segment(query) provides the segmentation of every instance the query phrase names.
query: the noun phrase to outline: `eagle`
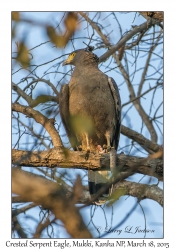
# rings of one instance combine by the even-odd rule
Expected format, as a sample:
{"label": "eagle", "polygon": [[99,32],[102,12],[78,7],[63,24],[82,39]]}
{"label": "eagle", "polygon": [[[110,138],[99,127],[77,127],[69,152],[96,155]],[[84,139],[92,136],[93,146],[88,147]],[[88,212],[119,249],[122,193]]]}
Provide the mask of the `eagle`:
{"label": "eagle", "polygon": [[[99,59],[97,55],[87,48],[88,49],[82,49],[76,50],[69,54],[68,58],[64,61],[62,65],[73,65],[74,69],[69,84],[63,84],[60,91],[59,102],[60,115],[72,148],[76,151],[79,150],[87,151],[87,154],[91,152],[97,152],[101,153],[105,152],[109,152],[111,148],[117,149],[120,135],[121,119],[121,102],[118,88],[116,83],[113,78],[110,77],[103,73],[98,67]],[[90,195],[92,196],[109,180],[110,176],[109,171],[98,171],[88,170],[88,182]],[[103,196],[109,195],[110,189],[109,189],[104,192]]]}

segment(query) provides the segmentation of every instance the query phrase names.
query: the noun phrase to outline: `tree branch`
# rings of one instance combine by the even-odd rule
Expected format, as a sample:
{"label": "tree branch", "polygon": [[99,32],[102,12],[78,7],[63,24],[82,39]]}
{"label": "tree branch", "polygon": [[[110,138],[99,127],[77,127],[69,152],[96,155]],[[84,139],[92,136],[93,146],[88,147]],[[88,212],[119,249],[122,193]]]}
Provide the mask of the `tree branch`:
{"label": "tree branch", "polygon": [[40,223],[39,223],[33,236],[33,238],[38,238],[36,239],[40,238],[42,231],[55,221],[55,217],[53,220],[50,220],[49,218],[45,218],[47,219],[43,222],[41,220]]}
{"label": "tree branch", "polygon": [[110,44],[107,38],[108,37],[104,35],[101,31],[99,27],[89,18],[86,14],[82,12],[77,12],[83,17],[84,17],[85,20],[91,25],[94,30],[96,30],[96,31],[102,39],[106,46],[110,46]]}
{"label": "tree branch", "polygon": [[[133,197],[137,197],[139,201],[147,198],[153,200],[157,202],[162,206],[163,206],[163,190],[161,189],[156,185],[152,185],[144,184],[133,182],[122,180],[113,185],[111,196],[112,194],[115,198],[115,192],[119,192],[120,194],[120,190],[122,191],[122,195],[129,195]],[[85,185],[83,192],[83,194],[81,198],[77,200],[76,204],[85,204],[86,207],[91,201],[91,197],[89,193],[89,189],[87,185],[87,190],[85,189]],[[74,191],[72,186],[67,185],[65,186],[63,185],[64,192],[65,196],[69,199],[74,196],[73,195]],[[21,197],[17,196],[18,197],[12,197],[12,201],[13,203],[24,202],[24,201]],[[107,200],[111,200],[110,196]]]}
{"label": "tree branch", "polygon": [[150,20],[142,24],[141,25],[134,28],[130,31],[123,37],[121,38],[117,44],[109,48],[109,50],[102,55],[99,60],[100,63],[107,60],[107,59],[117,51],[124,45],[125,45],[127,41],[131,39],[135,34],[142,32],[149,29],[150,28],[155,24],[161,23],[159,22],[161,21],[154,20]]}
{"label": "tree branch", "polygon": [[[41,134],[38,134],[34,132],[33,128],[32,128],[29,126],[28,126],[25,124],[20,120],[19,121],[19,117],[18,119],[13,113],[13,117],[11,118],[15,118],[19,124],[20,124],[26,128],[32,133],[30,134],[34,134],[32,135],[37,138],[39,141],[40,139],[41,144],[43,144],[44,145],[46,149],[50,149],[50,147],[47,147],[49,146],[45,143],[44,138],[41,137]],[[17,143],[16,144],[17,146]],[[15,149],[15,146],[14,147]]]}
{"label": "tree branch", "polygon": [[32,201],[38,205],[42,205],[42,206],[51,210],[55,214],[56,218],[61,220],[64,224],[67,231],[73,238],[92,238],[92,236],[88,230],[82,219],[77,207],[75,205],[71,199],[66,198],[63,191],[59,185],[41,177],[37,177],[31,173],[20,170],[16,168],[12,168],[12,192],[21,196],[27,202]]}
{"label": "tree branch", "polygon": [[13,230],[16,230],[19,236],[22,238],[26,239],[27,237],[27,235],[21,225],[20,222],[19,222],[17,217],[15,215],[12,219],[13,224],[14,226],[13,225]]}
{"label": "tree branch", "polygon": [[60,137],[57,130],[55,128],[53,122],[53,120],[51,119],[46,118],[45,116],[38,111],[35,110],[27,106],[25,106],[18,104],[14,103],[16,104],[12,104],[12,110],[18,112],[22,113],[28,116],[28,117],[33,118],[36,122],[41,124],[46,130],[49,134],[52,140],[54,147],[61,146],[63,145]]}
{"label": "tree branch", "polygon": [[130,81],[129,77],[122,64],[118,57],[118,55],[114,54],[113,57],[114,57],[119,68],[127,84],[129,92],[130,92],[130,96],[131,100],[146,126],[149,132],[150,132],[151,139],[155,144],[157,141],[157,134],[155,129],[153,125],[151,120],[149,118],[142,106],[139,99],[136,99],[136,95],[135,94],[134,89]]}
{"label": "tree branch", "polygon": [[142,93],[142,94],[138,96],[133,99],[132,98],[132,102],[131,100],[123,104],[122,103],[122,108],[127,105],[140,98],[154,89],[155,89],[159,86],[161,86],[157,84],[156,86],[150,88],[146,91]]}
{"label": "tree branch", "polygon": [[19,96],[23,97],[27,102],[28,103],[30,107],[35,107],[41,103],[44,103],[50,101],[58,102],[58,98],[57,96],[43,95],[38,96],[36,99],[33,99],[29,96],[15,84],[13,82],[12,85],[13,90],[19,94]]}
{"label": "tree branch", "polygon": [[[43,167],[42,166],[51,168],[56,167],[65,168],[88,169],[94,170],[98,170],[102,168],[104,170],[109,170],[110,162],[110,157],[108,153],[102,155],[95,153],[90,153],[87,161],[85,157],[87,152],[75,152],[61,147],[57,147],[50,150],[40,152],[34,151],[34,152],[12,149],[12,163],[19,166]],[[128,169],[132,168],[134,164],[138,166],[135,170],[135,173],[140,173],[146,175],[153,176],[161,180],[163,179],[163,161],[160,159],[155,159],[141,158],[132,156],[129,156],[123,154],[117,155],[117,165],[121,166],[123,172]],[[145,159],[144,163],[142,161]]]}
{"label": "tree branch", "polygon": [[12,89],[16,92],[17,92],[19,96],[23,97],[27,102],[29,105],[29,107],[32,102],[33,101],[31,97],[26,94],[20,87],[19,88],[17,84],[16,86],[16,84],[12,82]]}
{"label": "tree branch", "polygon": [[124,190],[124,195],[130,195],[134,197],[136,197],[140,200],[148,198],[149,199],[151,199],[157,202],[162,206],[163,206],[163,190],[161,189],[156,185],[152,185],[144,184],[134,182],[130,182],[124,180],[120,182],[115,184],[113,190],[114,188],[113,192],[117,191],[121,189]]}
{"label": "tree branch", "polygon": [[123,125],[121,125],[121,133],[131,139],[138,143],[141,147],[143,147],[148,153],[159,152],[157,151],[162,150],[162,147],[159,145],[146,138],[141,134]]}
{"label": "tree branch", "polygon": [[134,28],[130,31],[123,37],[121,38],[117,44],[111,47],[110,46],[110,44],[106,36],[102,33],[100,29],[86,14],[82,12],[78,12],[80,15],[84,17],[86,21],[90,23],[90,24],[96,31],[102,39],[106,46],[111,48],[99,58],[99,64],[107,59],[117,51],[123,46],[125,45],[127,41],[131,39],[135,34],[142,32],[149,29],[150,28],[155,24],[157,24],[161,22],[158,20],[153,19],[149,20],[141,25]]}
{"label": "tree branch", "polygon": [[137,96],[140,96],[141,94],[141,90],[142,92],[143,85],[145,81],[145,77],[148,70],[148,67],[151,65],[149,64],[151,59],[152,53],[158,44],[158,42],[160,38],[162,32],[161,31],[156,41],[151,47],[149,51],[147,59],[145,63],[144,70],[143,69],[141,80],[139,85],[138,90]]}
{"label": "tree branch", "polygon": [[[18,209],[13,209],[12,212],[12,217],[19,215],[21,213],[23,213],[32,208],[36,206],[36,204],[32,203],[30,204]],[[17,196],[14,196],[14,197],[12,197],[12,201],[13,203],[13,198],[15,197]]]}

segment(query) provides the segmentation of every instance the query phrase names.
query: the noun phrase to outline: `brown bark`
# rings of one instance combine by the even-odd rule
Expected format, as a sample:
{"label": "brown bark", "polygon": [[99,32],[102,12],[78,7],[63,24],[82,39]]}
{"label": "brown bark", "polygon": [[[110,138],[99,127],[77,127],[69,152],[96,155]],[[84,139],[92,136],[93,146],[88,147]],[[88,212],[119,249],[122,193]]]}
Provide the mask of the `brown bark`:
{"label": "brown bark", "polygon": [[[12,163],[16,165],[21,166],[41,167],[43,166],[51,168],[55,167],[66,168],[89,169],[94,170],[100,169],[100,168],[109,170],[110,162],[110,156],[108,153],[101,155],[93,153],[89,154],[88,161],[85,157],[87,152],[76,152],[66,149],[59,147],[49,150],[40,152],[36,151],[31,152],[20,150],[12,149]],[[133,156],[129,156],[122,154],[117,154],[117,165],[124,170],[128,170],[135,165],[138,165],[134,172],[156,177],[160,180],[164,179],[163,178],[163,160],[154,158],[152,159],[135,157]]]}
{"label": "brown bark", "polygon": [[67,231],[73,238],[92,238],[91,234],[84,223],[78,209],[72,199],[66,197],[61,186],[44,178],[34,175],[31,173],[15,168],[12,168],[12,192],[21,196],[25,202],[32,201],[37,205],[41,205],[45,208],[49,209],[55,214],[56,218],[61,220],[64,224]]}

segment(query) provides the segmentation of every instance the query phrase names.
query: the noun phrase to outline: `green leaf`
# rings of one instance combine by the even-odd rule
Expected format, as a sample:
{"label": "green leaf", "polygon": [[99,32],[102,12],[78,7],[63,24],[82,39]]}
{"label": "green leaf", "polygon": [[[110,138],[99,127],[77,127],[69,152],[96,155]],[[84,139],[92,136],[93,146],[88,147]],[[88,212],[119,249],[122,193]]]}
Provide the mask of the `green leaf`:
{"label": "green leaf", "polygon": [[26,46],[22,41],[18,46],[18,51],[17,55],[16,60],[21,63],[24,68],[26,68],[30,66],[30,61],[29,52]]}
{"label": "green leaf", "polygon": [[12,20],[15,21],[19,21],[20,20],[20,16],[19,12],[15,11],[12,11]]}
{"label": "green leaf", "polygon": [[127,194],[127,189],[125,188],[120,188],[118,189],[112,193],[112,195],[110,197],[110,201],[108,202],[108,206],[110,206],[116,202],[118,200],[119,200],[120,197]]}

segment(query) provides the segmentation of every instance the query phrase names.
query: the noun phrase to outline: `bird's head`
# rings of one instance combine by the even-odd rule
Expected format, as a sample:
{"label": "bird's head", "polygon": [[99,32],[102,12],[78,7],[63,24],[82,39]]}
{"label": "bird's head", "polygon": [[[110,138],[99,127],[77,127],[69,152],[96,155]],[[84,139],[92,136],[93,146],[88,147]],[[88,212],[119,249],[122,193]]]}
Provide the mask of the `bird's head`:
{"label": "bird's head", "polygon": [[80,65],[97,64],[98,66],[99,58],[91,51],[87,49],[78,49],[80,50],[76,50],[71,53],[70,54],[66,60],[64,61],[62,65],[64,66],[65,65],[73,65],[75,66]]}

